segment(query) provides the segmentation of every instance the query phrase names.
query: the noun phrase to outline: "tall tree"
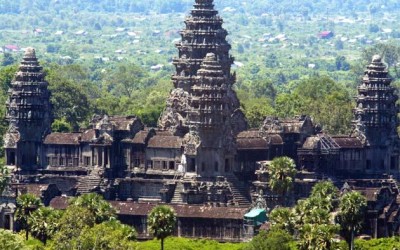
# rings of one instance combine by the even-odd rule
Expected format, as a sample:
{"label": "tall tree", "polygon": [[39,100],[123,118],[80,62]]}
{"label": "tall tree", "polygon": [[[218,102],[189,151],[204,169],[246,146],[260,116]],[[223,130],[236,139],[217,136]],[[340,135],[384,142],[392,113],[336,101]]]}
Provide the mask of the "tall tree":
{"label": "tall tree", "polygon": [[320,208],[327,210],[328,212],[332,212],[336,207],[338,201],[339,195],[339,191],[337,187],[330,181],[324,181],[316,184],[312,189],[312,191],[310,197],[314,203],[314,205]]}
{"label": "tall tree", "polygon": [[24,194],[18,197],[17,200],[16,217],[16,221],[21,227],[21,228],[25,230],[26,236],[25,236],[27,241],[29,237],[30,228],[29,223],[31,213],[33,212],[42,206],[40,199],[33,195],[28,193],[29,194]]}
{"label": "tall tree", "polygon": [[59,231],[55,234],[52,242],[51,249],[64,250],[77,249],[78,239],[84,229],[88,228],[92,228],[95,224],[95,218],[93,214],[86,208],[74,205],[69,205],[59,222]]}
{"label": "tall tree", "polygon": [[292,209],[290,208],[285,208],[280,207],[273,209],[269,215],[269,219],[271,224],[273,228],[284,230],[291,234],[294,234],[295,228],[295,215]]}
{"label": "tall tree", "polygon": [[275,112],[269,100],[265,98],[253,98],[243,103],[245,114],[251,128],[257,128],[261,126],[263,121],[264,121],[265,117],[269,116],[274,115]]}
{"label": "tall tree", "polygon": [[91,212],[95,219],[95,223],[100,223],[109,220],[115,219],[115,211],[111,205],[111,204],[106,201],[101,195],[93,193],[88,193],[90,194],[85,194],[78,197],[72,199],[70,203],[72,205],[85,208],[89,210]]}
{"label": "tall tree", "polygon": [[157,239],[161,240],[161,250],[164,250],[164,240],[173,233],[176,223],[176,215],[174,211],[170,206],[161,205],[153,208],[148,216],[148,224],[150,231]]}
{"label": "tall tree", "polygon": [[284,93],[278,95],[276,99],[276,105],[275,107],[277,115],[283,117],[290,117],[295,115],[304,114],[310,115],[314,120],[317,123],[321,124],[326,132],[337,134],[346,134],[349,130],[349,124],[351,124],[351,119],[353,118],[352,109],[353,108],[351,95],[347,89],[326,76],[315,76],[302,79],[290,94]]}
{"label": "tall tree", "polygon": [[335,225],[325,224],[306,224],[300,229],[299,238],[297,244],[299,250],[328,250],[333,249],[334,241],[334,237],[337,232],[339,228]]}
{"label": "tall tree", "polygon": [[5,52],[1,61],[1,66],[7,66],[11,65],[15,63],[15,60],[11,53],[6,52],[6,54]]}
{"label": "tall tree", "polygon": [[354,235],[362,228],[362,224],[364,220],[365,216],[365,211],[367,207],[367,202],[365,197],[358,192],[354,191],[346,193],[340,198],[339,212],[337,216],[337,220],[341,226],[343,232],[346,240],[349,246],[349,249],[354,250]]}
{"label": "tall tree", "polygon": [[0,245],[2,250],[27,250],[29,249],[24,242],[22,237],[19,235],[12,232],[8,230],[0,229]]}
{"label": "tall tree", "polygon": [[132,64],[127,65],[125,64],[121,64],[117,66],[117,69],[112,71],[105,79],[107,83],[106,86],[111,93],[118,97],[125,96],[132,98],[133,92],[136,90],[143,89],[144,85],[146,85],[143,80],[146,76],[145,71],[140,67],[136,65]]}
{"label": "tall tree", "polygon": [[292,236],[285,231],[280,229],[275,228],[267,232],[263,230],[256,236],[245,246],[244,250],[290,250],[290,248],[289,243],[293,241],[293,240]]}
{"label": "tall tree", "polygon": [[31,233],[34,237],[38,239],[46,245],[47,240],[55,234],[58,229],[59,225],[59,221],[62,215],[62,212],[48,207],[41,207],[33,212],[30,216],[28,222]]}
{"label": "tall tree", "polygon": [[286,195],[292,188],[295,176],[297,172],[296,167],[294,160],[288,157],[280,157],[272,160],[271,164],[268,168],[269,180],[268,184],[271,190],[279,195],[286,200]]}
{"label": "tall tree", "polygon": [[51,92],[51,102],[53,106],[53,114],[55,119],[65,119],[75,130],[79,129],[81,123],[86,122],[89,118],[91,114],[91,103],[89,99],[87,94],[81,86],[74,82],[74,80],[65,78],[61,73],[56,70],[49,70],[46,78],[49,83],[49,89]]}
{"label": "tall tree", "polygon": [[125,250],[136,249],[133,240],[137,239],[136,238],[136,231],[132,227],[122,224],[116,220],[104,222],[103,223],[94,225],[93,227],[87,227],[82,231],[77,240],[79,245],[79,249],[84,250],[100,249],[103,250]]}

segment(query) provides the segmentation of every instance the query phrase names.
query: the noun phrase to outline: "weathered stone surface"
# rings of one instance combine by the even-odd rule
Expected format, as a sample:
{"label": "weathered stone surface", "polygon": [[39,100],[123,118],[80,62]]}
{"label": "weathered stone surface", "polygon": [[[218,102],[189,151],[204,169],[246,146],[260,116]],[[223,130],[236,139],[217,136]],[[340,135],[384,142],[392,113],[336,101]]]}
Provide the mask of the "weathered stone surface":
{"label": "weathered stone surface", "polygon": [[[227,92],[224,98],[232,111],[232,116],[234,119],[234,133],[236,134],[246,129],[248,125],[246,120],[243,114],[240,110],[240,103],[232,86],[235,81],[235,76],[231,74],[231,66],[234,60],[229,54],[231,46],[226,40],[227,32],[222,26],[223,21],[214,8],[213,1],[196,1],[194,8],[191,12],[191,16],[185,20],[186,28],[181,32],[182,40],[176,46],[179,51],[179,57],[173,61],[176,68],[176,72],[172,78],[175,88],[172,92],[167,102],[166,108],[159,120],[159,127],[162,129],[167,129],[179,134],[183,135],[189,131],[189,125],[186,121],[188,113],[191,111],[188,105],[193,94],[193,87],[197,81],[196,77],[199,73],[204,58],[212,57],[219,64],[221,77],[225,77],[225,87]],[[204,72],[211,69],[203,69]]]}
{"label": "weathered stone surface", "polygon": [[4,145],[6,153],[6,160],[8,165],[19,165],[24,170],[31,171],[35,171],[37,166],[41,164],[41,157],[37,155],[45,136],[50,132],[50,127],[52,120],[50,100],[50,94],[47,88],[48,84],[44,79],[45,75],[42,68],[38,62],[34,48],[27,48],[25,54],[8,92],[9,96],[6,105],[6,119],[9,123],[9,128],[4,137]]}

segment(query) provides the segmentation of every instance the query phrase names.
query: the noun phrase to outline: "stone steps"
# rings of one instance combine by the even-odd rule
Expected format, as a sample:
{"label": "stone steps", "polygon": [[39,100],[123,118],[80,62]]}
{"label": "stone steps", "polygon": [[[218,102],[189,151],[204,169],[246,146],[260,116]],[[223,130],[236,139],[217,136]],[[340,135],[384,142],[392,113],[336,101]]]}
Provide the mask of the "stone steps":
{"label": "stone steps", "polygon": [[228,175],[230,176],[226,176],[227,181],[229,182],[231,191],[233,198],[233,202],[238,206],[249,207],[251,206],[251,202],[249,190],[244,183],[240,182],[235,176]]}
{"label": "stone steps", "polygon": [[173,197],[171,200],[171,203],[174,204],[183,204],[183,201],[181,193],[184,191],[184,187],[182,183],[181,182],[177,182],[176,185]]}
{"label": "stone steps", "polygon": [[101,178],[96,176],[87,176],[81,178],[78,184],[77,190],[77,194],[84,194],[89,193],[100,186]]}

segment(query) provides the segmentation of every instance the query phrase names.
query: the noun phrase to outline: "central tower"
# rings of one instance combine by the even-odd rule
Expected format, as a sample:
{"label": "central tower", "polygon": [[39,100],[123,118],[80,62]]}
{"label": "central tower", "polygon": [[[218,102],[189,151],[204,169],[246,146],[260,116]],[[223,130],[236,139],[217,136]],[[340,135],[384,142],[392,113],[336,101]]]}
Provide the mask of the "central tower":
{"label": "central tower", "polygon": [[235,134],[247,128],[247,122],[240,108],[240,103],[232,87],[235,81],[235,76],[231,74],[231,66],[234,60],[229,53],[231,46],[226,40],[228,32],[222,27],[223,21],[214,8],[213,0],[196,0],[190,16],[186,18],[185,23],[186,27],[181,33],[181,41],[176,46],[179,52],[179,57],[174,59],[173,63],[176,67],[176,71],[172,78],[174,87],[167,101],[166,109],[164,111],[159,120],[159,127],[162,129],[167,129],[178,135],[183,135],[189,132],[189,125],[187,121],[187,116],[190,109],[190,98],[193,93],[192,88],[194,86],[198,72],[204,59],[208,53],[213,53],[221,68],[223,76],[226,78],[228,104],[232,110],[231,116],[235,122],[233,128]]}

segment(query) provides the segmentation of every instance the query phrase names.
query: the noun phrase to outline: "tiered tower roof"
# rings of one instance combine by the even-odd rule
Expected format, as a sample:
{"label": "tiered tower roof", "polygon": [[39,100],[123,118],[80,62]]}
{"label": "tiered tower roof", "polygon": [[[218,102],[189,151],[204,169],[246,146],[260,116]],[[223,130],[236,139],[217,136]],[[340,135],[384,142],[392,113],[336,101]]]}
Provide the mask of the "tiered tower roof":
{"label": "tiered tower roof", "polygon": [[190,77],[196,75],[197,71],[200,67],[202,61],[208,53],[214,53],[219,61],[220,61],[225,75],[230,77],[230,69],[234,59],[229,55],[230,45],[225,39],[228,34],[226,30],[222,28],[223,21],[221,17],[218,16],[218,11],[214,10],[213,0],[196,0],[190,16],[185,19],[186,28],[181,32],[182,40],[176,45],[179,51],[179,58],[174,60],[174,64],[176,67],[176,74],[174,78],[174,86],[182,88],[189,92],[191,85]]}
{"label": "tiered tower roof", "polygon": [[357,106],[354,110],[355,119],[353,123],[357,131],[363,132],[369,142],[373,144],[378,144],[391,137],[397,137],[397,127],[398,123],[397,114],[397,108],[396,104],[398,97],[393,86],[391,86],[391,79],[388,75],[388,72],[386,66],[379,55],[375,55],[372,59],[372,61],[365,72],[362,83],[358,87],[358,95],[356,99]]}
{"label": "tiered tower roof", "polygon": [[222,28],[223,21],[214,8],[213,0],[196,0],[190,16],[186,18],[185,22],[186,28],[181,32],[182,40],[176,46],[179,51],[179,58],[174,59],[173,63],[176,68],[176,72],[172,78],[175,89],[172,92],[167,102],[167,106],[159,121],[159,127],[163,129],[169,129],[179,134],[183,134],[187,133],[189,124],[186,120],[191,108],[189,104],[192,97],[196,98],[193,87],[197,81],[196,77],[204,59],[209,53],[213,54],[216,61],[218,62],[222,75],[225,79],[225,83],[227,90],[227,101],[231,110],[231,114],[235,119],[235,134],[247,128],[247,123],[243,114],[240,109],[240,103],[232,87],[235,81],[235,77],[231,73],[231,66],[234,60],[229,53],[231,46],[226,40],[228,32]]}
{"label": "tiered tower roof", "polygon": [[47,88],[48,84],[45,80],[45,74],[36,57],[35,50],[32,48],[28,48],[19,67],[19,71],[15,75],[14,79],[8,92],[10,94],[6,104],[7,111],[6,118],[10,125],[10,129],[13,130],[18,129],[19,134],[37,129],[34,133],[38,134],[37,138],[28,138],[30,139],[40,141],[42,136],[40,132],[49,131],[51,117],[50,94]]}
{"label": "tiered tower roof", "polygon": [[221,66],[213,53],[209,53],[203,61],[200,69],[198,70],[196,82],[192,88],[191,109],[188,116],[188,123],[196,128],[207,129],[216,129],[220,131],[229,115],[230,114],[227,96],[227,87],[226,82],[227,80],[223,73],[222,67]]}

